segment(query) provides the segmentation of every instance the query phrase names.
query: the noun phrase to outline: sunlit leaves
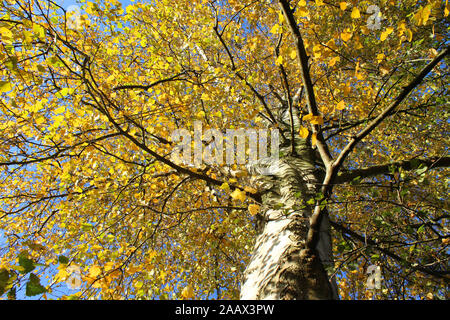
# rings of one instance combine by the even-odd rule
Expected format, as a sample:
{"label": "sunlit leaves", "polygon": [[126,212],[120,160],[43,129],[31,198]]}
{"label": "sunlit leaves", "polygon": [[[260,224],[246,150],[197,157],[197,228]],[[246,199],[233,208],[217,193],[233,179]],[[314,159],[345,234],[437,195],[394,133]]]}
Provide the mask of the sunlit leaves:
{"label": "sunlit leaves", "polygon": [[299,134],[301,138],[302,137],[304,139],[306,139],[308,136],[309,132],[307,128],[302,126],[301,126],[299,130]]}
{"label": "sunlit leaves", "polygon": [[231,194],[230,196],[235,200],[245,201],[246,197],[246,192],[239,189],[235,189]]}
{"label": "sunlit leaves", "polygon": [[421,6],[419,10],[414,14],[414,19],[418,26],[419,25],[426,25],[428,20],[429,20],[432,8],[432,6],[433,5],[429,4],[423,7]]}
{"label": "sunlit leaves", "polygon": [[319,115],[316,116],[312,114],[308,114],[308,115],[303,116],[303,120],[306,121],[307,121],[314,125],[323,125],[323,117]]}
{"label": "sunlit leaves", "polygon": [[181,294],[184,299],[191,299],[195,297],[195,295],[193,287],[191,285],[187,285],[182,291]]}
{"label": "sunlit leaves", "polygon": [[347,42],[348,41],[349,41],[353,34],[352,32],[344,31],[346,32],[342,32],[340,35],[343,41]]}
{"label": "sunlit leaves", "polygon": [[7,92],[11,90],[12,88],[11,83],[7,81],[0,81],[0,92]]}
{"label": "sunlit leaves", "polygon": [[381,41],[385,41],[387,38],[394,30],[392,27],[389,27],[381,33],[380,38]]}
{"label": "sunlit leaves", "polygon": [[250,204],[248,208],[248,210],[252,216],[256,215],[260,210],[260,206],[256,204]]}
{"label": "sunlit leaves", "polygon": [[357,7],[353,7],[351,14],[351,18],[353,19],[357,19],[361,18],[360,12],[358,8]]}
{"label": "sunlit leaves", "polygon": [[338,104],[337,102],[336,108],[337,110],[341,110],[345,109],[346,106],[344,101],[342,99]]}

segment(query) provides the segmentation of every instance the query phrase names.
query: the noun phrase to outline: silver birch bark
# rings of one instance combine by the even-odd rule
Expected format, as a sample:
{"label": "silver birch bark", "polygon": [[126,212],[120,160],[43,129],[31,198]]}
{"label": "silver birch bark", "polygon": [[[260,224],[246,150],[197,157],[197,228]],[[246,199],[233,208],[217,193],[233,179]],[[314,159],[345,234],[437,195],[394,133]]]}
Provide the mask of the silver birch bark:
{"label": "silver birch bark", "polygon": [[[320,238],[315,250],[305,249],[305,241],[309,225],[309,219],[314,209],[312,205],[307,204],[308,200],[315,197],[320,186],[321,176],[314,164],[314,151],[304,143],[297,144],[297,155],[281,157],[278,164],[260,162],[249,167],[255,184],[262,194],[262,212],[259,217],[260,223],[259,231],[249,263],[244,273],[244,278],[241,288],[240,299],[338,299],[336,284],[328,279],[326,268],[333,265],[330,230],[330,225],[326,214],[321,223]],[[267,166],[271,166],[276,169],[272,175],[260,175]]]}

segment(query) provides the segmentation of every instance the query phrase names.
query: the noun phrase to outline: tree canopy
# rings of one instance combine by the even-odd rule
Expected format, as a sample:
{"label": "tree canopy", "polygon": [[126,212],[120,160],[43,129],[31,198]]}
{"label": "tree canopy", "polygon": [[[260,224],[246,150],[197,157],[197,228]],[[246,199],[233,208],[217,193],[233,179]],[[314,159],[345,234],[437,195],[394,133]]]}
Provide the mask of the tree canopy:
{"label": "tree canopy", "polygon": [[[319,153],[324,168],[335,168],[323,193],[311,200],[327,206],[333,230],[334,267],[330,272],[336,277],[341,299],[399,299],[448,298],[449,221],[448,184],[448,35],[448,0],[376,0],[364,1],[176,0],[136,1],[125,7],[117,0],[79,1],[80,12],[69,12],[55,1],[34,0],[0,0],[0,294],[7,298],[78,299],[238,299],[240,284],[255,238],[255,222],[262,202],[245,166],[212,165],[188,166],[172,161],[172,131],[183,128],[193,132],[195,121],[200,121],[204,129],[278,128],[284,142],[301,138]],[[381,290],[366,290],[366,270],[371,265],[381,266],[382,284]],[[281,114],[286,111],[300,126],[284,126]],[[67,279],[74,285],[67,290]]]}

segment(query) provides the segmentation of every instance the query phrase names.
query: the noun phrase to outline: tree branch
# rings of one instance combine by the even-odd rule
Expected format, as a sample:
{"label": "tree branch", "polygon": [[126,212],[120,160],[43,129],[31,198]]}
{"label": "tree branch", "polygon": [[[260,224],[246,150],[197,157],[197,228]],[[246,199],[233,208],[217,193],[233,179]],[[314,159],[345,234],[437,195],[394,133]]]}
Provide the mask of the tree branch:
{"label": "tree branch", "polygon": [[187,72],[181,72],[181,73],[174,75],[174,76],[156,81],[148,85],[124,85],[118,86],[113,88],[114,91],[129,89],[136,89],[145,90],[145,91],[155,86],[166,82],[175,81],[186,80],[183,78],[177,78],[180,76],[186,73]]}
{"label": "tree branch", "polygon": [[450,167],[450,157],[429,157],[431,158],[421,159],[417,158],[395,162],[372,166],[370,167],[343,172],[336,178],[336,182],[339,183],[349,182],[358,177],[365,178],[378,175],[385,174],[389,173],[392,167],[401,168],[408,171],[418,168],[421,164],[430,168],[446,167]]}
{"label": "tree branch", "polygon": [[[338,173],[342,166],[345,159],[353,150],[358,142],[368,135],[386,118],[392,114],[397,107],[408,95],[425,77],[445,56],[449,54],[449,47],[448,47],[442,52],[430,63],[410,82],[390,105],[386,108],[371,122],[361,131],[355,136],[351,140],[341,152],[336,160],[328,166],[321,190],[322,194],[327,198],[331,194],[332,188]],[[311,249],[314,249],[319,239],[319,231],[321,220],[323,215],[323,211],[317,202],[314,211],[314,212],[310,218],[310,225],[306,241],[306,246]]]}
{"label": "tree branch", "polygon": [[348,235],[352,238],[360,242],[368,244],[373,246],[377,250],[394,259],[402,264],[406,264],[410,268],[421,272],[434,277],[448,281],[449,277],[445,275],[448,272],[444,271],[445,272],[434,271],[424,267],[414,265],[410,262],[404,259],[387,249],[380,247],[378,242],[366,237],[360,235],[356,232],[346,228],[340,224],[333,221],[330,221],[331,226],[337,230]]}
{"label": "tree branch", "polygon": [[358,142],[359,142],[372,132],[381,122],[393,113],[393,112],[415,87],[420,84],[425,77],[443,58],[449,54],[449,47],[448,47],[436,56],[434,60],[427,65],[402,91],[392,103],[386,108],[372,121],[361,131],[355,136],[351,140],[341,152],[337,158],[332,165],[332,169],[334,176],[337,172],[342,165],[347,156],[348,156],[355,147]]}
{"label": "tree branch", "polygon": [[[289,1],[283,0],[279,0],[279,3],[284,16],[294,36],[296,47],[298,62],[300,68],[302,80],[305,88],[308,107],[308,111],[315,116],[319,115],[319,113],[315,97],[313,85],[309,71],[308,62],[309,58],[306,52],[301,34],[292,11],[289,5]],[[332,158],[327,145],[324,139],[319,125],[312,125],[313,132],[316,133],[317,140],[316,144],[322,159],[322,160],[326,167],[330,165]]]}

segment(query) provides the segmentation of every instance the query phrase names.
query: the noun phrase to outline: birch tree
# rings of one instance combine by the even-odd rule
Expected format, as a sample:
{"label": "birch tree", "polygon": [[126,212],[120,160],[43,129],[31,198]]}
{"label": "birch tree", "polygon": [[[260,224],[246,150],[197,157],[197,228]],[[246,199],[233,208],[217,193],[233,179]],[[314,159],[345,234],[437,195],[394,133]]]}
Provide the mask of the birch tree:
{"label": "birch tree", "polygon": [[[35,0],[1,0],[0,5],[0,93],[0,227],[1,233],[0,294],[7,298],[78,299],[401,299],[448,298],[448,139],[448,2],[439,0],[368,1],[210,0],[180,0],[136,1],[126,7],[117,0],[83,1],[70,10],[53,1]],[[182,133],[186,150],[205,150],[230,130],[271,132],[259,146],[278,151],[255,158],[256,149],[245,148],[242,161],[229,162],[229,156],[239,156],[238,147],[227,152],[217,149],[205,159],[200,151],[185,162],[173,158],[181,139],[174,139],[174,132]],[[381,286],[367,287],[370,269],[381,271]],[[269,139],[278,131],[280,144]]]}

